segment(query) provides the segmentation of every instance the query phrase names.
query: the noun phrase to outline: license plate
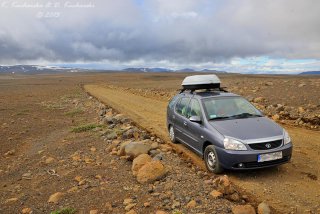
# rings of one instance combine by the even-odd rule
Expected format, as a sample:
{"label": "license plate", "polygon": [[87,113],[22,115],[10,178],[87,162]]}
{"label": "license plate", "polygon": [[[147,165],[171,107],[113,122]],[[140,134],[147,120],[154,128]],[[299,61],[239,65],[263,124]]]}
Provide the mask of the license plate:
{"label": "license plate", "polygon": [[262,154],[258,155],[258,162],[262,162],[274,160],[281,159],[282,157],[282,153],[281,151],[279,152],[270,153],[266,154]]}

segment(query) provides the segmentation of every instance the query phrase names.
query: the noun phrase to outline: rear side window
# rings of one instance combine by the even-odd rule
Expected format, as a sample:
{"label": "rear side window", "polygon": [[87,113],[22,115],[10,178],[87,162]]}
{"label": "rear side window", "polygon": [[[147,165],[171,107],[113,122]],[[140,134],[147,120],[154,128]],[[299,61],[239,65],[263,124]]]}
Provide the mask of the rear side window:
{"label": "rear side window", "polygon": [[202,113],[201,115],[201,111],[200,102],[199,104],[198,100],[194,99],[191,99],[189,107],[187,113],[187,118],[189,118],[193,116],[196,116],[201,117]]}
{"label": "rear side window", "polygon": [[176,112],[181,115],[187,117],[187,109],[189,102],[190,98],[186,97],[182,97],[184,98],[181,98],[178,102],[176,106]]}
{"label": "rear side window", "polygon": [[180,96],[174,96],[170,101],[168,105],[171,110],[174,106],[179,97]]}

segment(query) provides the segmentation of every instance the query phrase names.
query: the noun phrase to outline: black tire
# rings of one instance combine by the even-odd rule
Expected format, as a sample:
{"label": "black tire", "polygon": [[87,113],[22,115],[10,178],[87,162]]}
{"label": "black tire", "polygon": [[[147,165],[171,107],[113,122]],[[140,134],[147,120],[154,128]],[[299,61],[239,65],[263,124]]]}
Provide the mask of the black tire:
{"label": "black tire", "polygon": [[215,147],[212,145],[208,145],[205,149],[204,153],[204,157],[206,168],[209,169],[207,170],[216,174],[218,174],[222,173],[224,169],[223,168],[220,164],[219,161],[218,156],[216,152]]}
{"label": "black tire", "polygon": [[173,125],[170,125],[169,128],[169,137],[172,143],[176,144],[179,142],[176,140],[175,133]]}

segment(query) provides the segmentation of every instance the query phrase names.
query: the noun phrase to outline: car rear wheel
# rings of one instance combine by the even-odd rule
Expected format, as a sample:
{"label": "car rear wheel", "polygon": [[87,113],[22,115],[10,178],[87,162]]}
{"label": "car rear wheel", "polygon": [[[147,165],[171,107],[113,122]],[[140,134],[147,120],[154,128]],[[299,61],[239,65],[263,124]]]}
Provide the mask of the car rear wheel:
{"label": "car rear wheel", "polygon": [[169,136],[172,143],[177,143],[176,136],[175,138],[175,133],[173,125],[170,125],[169,128]]}
{"label": "car rear wheel", "polygon": [[216,151],[213,145],[210,145],[205,148],[204,157],[205,163],[208,170],[208,171],[212,172],[216,174],[223,172],[223,169],[220,164],[219,161]]}

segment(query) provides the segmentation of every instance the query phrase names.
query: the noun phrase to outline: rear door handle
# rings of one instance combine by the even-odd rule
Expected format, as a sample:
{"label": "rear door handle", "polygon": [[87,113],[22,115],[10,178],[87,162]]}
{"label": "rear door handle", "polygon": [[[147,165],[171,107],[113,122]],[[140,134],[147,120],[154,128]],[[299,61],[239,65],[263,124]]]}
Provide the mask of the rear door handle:
{"label": "rear door handle", "polygon": [[187,122],[185,120],[184,122],[184,126],[187,126]]}

